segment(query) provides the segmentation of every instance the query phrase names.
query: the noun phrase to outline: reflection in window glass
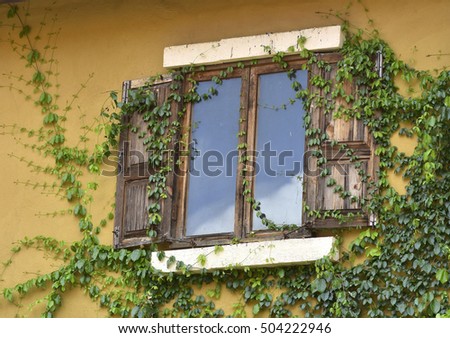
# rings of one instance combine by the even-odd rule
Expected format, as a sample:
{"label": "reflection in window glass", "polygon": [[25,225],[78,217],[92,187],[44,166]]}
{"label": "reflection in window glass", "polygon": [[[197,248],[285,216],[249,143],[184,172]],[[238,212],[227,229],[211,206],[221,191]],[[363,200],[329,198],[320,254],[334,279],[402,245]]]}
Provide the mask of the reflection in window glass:
{"label": "reflection in window glass", "polygon": [[220,86],[215,85],[210,81],[200,82],[196,91],[201,95],[207,94],[210,88],[215,87],[218,91],[218,95],[209,100],[199,102],[194,105],[192,119],[192,137],[187,209],[186,232],[187,236],[232,232],[234,231],[235,203],[237,164],[237,151],[239,122],[241,78],[225,79]]}
{"label": "reflection in window glass", "polygon": [[[304,89],[307,85],[307,70],[295,72],[295,78],[291,79],[284,73],[263,74],[259,76],[257,122],[257,171],[255,181],[255,199],[261,203],[261,211],[277,225],[289,225],[293,224],[300,225],[302,216],[302,193],[303,161],[305,132],[303,122],[303,108],[301,100],[295,100],[296,91],[292,88],[292,81],[298,81]],[[254,211],[253,220],[253,230],[261,230],[265,227]]]}

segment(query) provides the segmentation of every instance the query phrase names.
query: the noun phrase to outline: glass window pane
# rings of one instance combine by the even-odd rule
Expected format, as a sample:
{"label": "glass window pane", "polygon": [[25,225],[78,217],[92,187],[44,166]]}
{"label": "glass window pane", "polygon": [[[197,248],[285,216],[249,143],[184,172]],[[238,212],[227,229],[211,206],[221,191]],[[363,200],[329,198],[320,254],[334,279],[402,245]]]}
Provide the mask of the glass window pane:
{"label": "glass window pane", "polygon": [[197,90],[200,95],[207,94],[211,88],[216,88],[219,93],[208,100],[194,104],[191,127],[192,136],[188,194],[187,203],[186,236],[234,232],[235,202],[237,166],[237,150],[238,140],[237,135],[239,126],[241,78],[225,79],[222,84],[218,86],[209,81],[200,82]]}
{"label": "glass window pane", "polygon": [[[304,110],[301,100],[295,100],[296,93],[292,86],[293,81],[299,82],[304,89],[307,85],[307,70],[298,70],[291,79],[285,72],[281,73],[264,74],[259,76],[257,120],[257,150],[255,186],[255,200],[261,203],[261,211],[272,221],[278,225],[301,225],[302,211],[302,194],[303,160],[305,136],[303,121]],[[253,220],[253,230],[259,230],[266,229],[254,211]]]}

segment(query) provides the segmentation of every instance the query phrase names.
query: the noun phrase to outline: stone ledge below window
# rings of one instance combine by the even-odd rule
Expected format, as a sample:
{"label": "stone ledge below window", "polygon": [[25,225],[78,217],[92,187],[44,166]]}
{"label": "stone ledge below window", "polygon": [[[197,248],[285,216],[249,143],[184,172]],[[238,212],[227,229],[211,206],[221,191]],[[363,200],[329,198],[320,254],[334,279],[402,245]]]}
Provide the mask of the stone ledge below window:
{"label": "stone ledge below window", "polygon": [[[221,249],[216,251],[214,247],[205,247],[166,251],[165,256],[161,261],[157,258],[158,252],[152,252],[152,265],[153,267],[166,273],[177,271],[175,263],[167,267],[167,261],[172,256],[178,261],[182,261],[185,265],[190,266],[190,272],[200,271],[203,269],[211,270],[224,269],[232,267],[236,268],[253,267],[251,268],[282,266],[302,265],[309,264],[328,255],[332,260],[336,260],[340,257],[337,250],[334,246],[336,239],[333,237],[319,237],[317,238],[307,238],[243,243],[228,245],[223,245]],[[203,266],[199,261],[203,261]]]}

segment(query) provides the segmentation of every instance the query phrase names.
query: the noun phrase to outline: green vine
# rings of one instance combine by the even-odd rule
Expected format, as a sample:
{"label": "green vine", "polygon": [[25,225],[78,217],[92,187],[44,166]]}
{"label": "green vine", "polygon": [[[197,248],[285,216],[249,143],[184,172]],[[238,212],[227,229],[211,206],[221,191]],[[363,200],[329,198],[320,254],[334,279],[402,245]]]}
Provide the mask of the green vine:
{"label": "green vine", "polygon": [[[141,112],[151,134],[137,130],[150,154],[149,162],[156,170],[149,180],[149,235],[155,238],[161,221],[160,202],[167,197],[166,175],[173,165],[165,157],[180,130],[180,122],[186,110],[186,104],[212,99],[220,92],[215,86],[202,98],[196,91],[195,81],[188,78],[193,71],[203,71],[189,67],[173,73],[172,93],[163,104],[158,104],[154,93],[146,87],[130,92],[127,103],[118,102],[116,93],[110,94],[114,107],[104,109],[95,125],[85,126],[78,144],[71,147],[66,137],[71,108],[88,83],[84,83],[68,104],[61,107],[54,54],[57,34],[51,35],[45,46],[38,48],[42,27],[36,31],[26,23],[27,12],[22,14],[17,5],[7,5],[7,20],[13,24],[0,26],[8,31],[8,39],[13,49],[33,73],[29,76],[6,74],[13,84],[3,87],[17,92],[38,107],[43,117],[42,126],[35,130],[13,126],[2,126],[3,134],[11,135],[21,142],[16,135],[25,135],[31,139],[22,145],[37,155],[52,159],[52,164],[40,165],[24,157],[10,156],[28,165],[31,170],[48,175],[54,182],[16,182],[68,200],[69,206],[64,213],[76,218],[81,236],[76,242],[66,243],[42,236],[18,241],[0,275],[14,263],[14,257],[20,250],[43,250],[62,262],[56,270],[2,290],[4,298],[16,304],[33,289],[46,289],[44,317],[52,317],[63,304],[65,291],[78,287],[114,316],[151,317],[168,316],[200,317],[247,316],[246,305],[251,306],[254,316],[266,311],[271,317],[312,316],[357,317],[413,317],[444,316],[450,312],[447,290],[449,286],[450,198],[450,127],[450,72],[444,69],[435,74],[416,70],[397,58],[394,52],[375,32],[353,31],[344,23],[345,41],[335,85],[320,76],[312,77],[310,82],[328,95],[321,97],[297,86],[297,99],[303,100],[307,113],[312,104],[323,106],[326,115],[336,112],[335,117],[361,119],[376,139],[380,170],[376,181],[371,180],[370,199],[360,202],[368,212],[378,215],[375,228],[363,230],[337,263],[326,257],[309,266],[259,269],[231,269],[191,274],[189,267],[170,259],[184,274],[161,274],[148,263],[156,246],[116,250],[100,242],[98,235],[113,217],[111,212],[95,226],[90,210],[98,184],[95,178],[100,172],[103,159],[111,154],[122,128],[134,128],[120,124],[123,116]],[[391,137],[396,133],[418,139],[413,155],[407,156],[391,144]],[[301,56],[308,60],[305,66],[328,70],[330,65],[303,48],[306,41],[302,38],[295,44],[302,47]],[[420,94],[415,97],[401,97],[396,84],[398,76],[407,82],[419,82]],[[322,131],[311,128],[311,116],[305,115],[306,134],[311,145],[320,145],[329,139]],[[223,296],[224,288],[235,294],[237,299],[232,314],[216,307],[215,300]],[[406,194],[400,195],[388,182],[388,172],[394,169],[407,180]],[[330,178],[326,183],[341,197],[355,201],[355,197]],[[376,72],[373,57],[379,50],[384,54],[384,71],[382,77]],[[305,210],[313,217],[354,218],[332,211],[323,214],[313,210]],[[283,54],[268,50],[276,63],[290,75]],[[356,81],[358,92],[350,96],[342,89],[345,81]],[[193,83],[192,89],[183,95],[177,94],[180,84],[186,78]],[[318,150],[315,155],[322,169],[321,175],[328,176],[325,156]],[[106,140],[89,147],[88,138],[92,133],[106,136]],[[273,225],[259,209],[258,201],[251,200],[253,207],[269,227]],[[217,86],[234,70],[230,67],[213,80]],[[344,144],[343,149],[358,169],[360,161]],[[171,107],[173,101],[182,105],[174,119]],[[251,199],[248,180],[244,180],[244,194]],[[362,168],[359,173],[361,180],[370,181]],[[204,254],[197,262],[203,266],[208,258]],[[365,258],[360,264],[352,263],[359,255]],[[348,104],[336,107],[338,98]],[[245,63],[237,63],[236,68],[245,68]],[[238,149],[245,149],[247,145],[241,142]],[[240,160],[244,163],[249,159],[244,155]]]}

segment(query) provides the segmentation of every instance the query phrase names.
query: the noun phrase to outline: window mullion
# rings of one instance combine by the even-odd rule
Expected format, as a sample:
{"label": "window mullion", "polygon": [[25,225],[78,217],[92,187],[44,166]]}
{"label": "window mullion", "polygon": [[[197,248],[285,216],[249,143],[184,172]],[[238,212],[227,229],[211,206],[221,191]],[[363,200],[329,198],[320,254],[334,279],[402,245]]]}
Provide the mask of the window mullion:
{"label": "window mullion", "polygon": [[244,195],[244,211],[243,234],[244,238],[251,232],[252,226],[252,218],[253,214],[252,209],[252,203],[248,201],[248,198],[253,197],[255,168],[254,165],[256,162],[256,136],[257,114],[257,104],[258,82],[258,74],[255,67],[249,68],[249,78],[248,83],[249,87],[247,92],[248,98],[247,131],[247,143],[246,154],[247,158],[245,166],[244,178],[246,181],[245,189],[251,192]]}
{"label": "window mullion", "polygon": [[245,217],[246,213],[245,208],[246,204],[245,200],[244,191],[247,187],[244,187],[244,171],[246,164],[242,162],[243,156],[246,156],[248,144],[248,140],[247,138],[249,131],[249,91],[251,87],[250,82],[250,68],[245,68],[242,73],[241,78],[242,83],[241,87],[240,108],[239,130],[238,141],[238,160],[236,185],[235,220],[235,236],[238,238],[244,238],[247,231],[248,222],[247,224]]}

